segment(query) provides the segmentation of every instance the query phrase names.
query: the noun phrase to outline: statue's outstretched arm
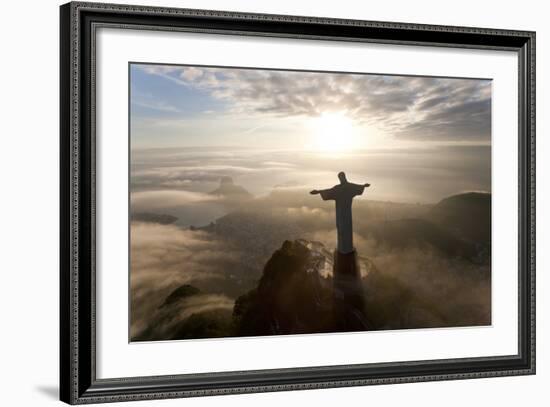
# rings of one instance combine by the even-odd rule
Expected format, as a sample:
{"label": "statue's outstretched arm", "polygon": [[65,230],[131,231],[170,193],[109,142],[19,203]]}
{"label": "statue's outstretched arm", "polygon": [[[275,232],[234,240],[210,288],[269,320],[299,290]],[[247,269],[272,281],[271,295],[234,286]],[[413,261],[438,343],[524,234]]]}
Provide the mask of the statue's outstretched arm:
{"label": "statue's outstretched arm", "polygon": [[358,184],[350,183],[347,185],[349,185],[350,191],[354,197],[355,196],[362,195],[365,189],[366,188],[367,188],[371,185],[368,183],[362,184]]}
{"label": "statue's outstretched arm", "polygon": [[321,194],[325,193],[331,190],[330,187],[329,189],[319,190],[315,189],[311,191],[310,190],[310,194],[314,195]]}

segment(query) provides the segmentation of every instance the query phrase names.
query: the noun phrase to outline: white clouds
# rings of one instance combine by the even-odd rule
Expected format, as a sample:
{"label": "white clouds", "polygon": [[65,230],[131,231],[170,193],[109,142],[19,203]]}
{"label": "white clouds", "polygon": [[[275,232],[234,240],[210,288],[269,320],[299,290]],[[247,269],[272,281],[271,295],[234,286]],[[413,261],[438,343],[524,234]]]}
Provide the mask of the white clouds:
{"label": "white clouds", "polygon": [[[323,154],[288,151],[220,148],[208,149],[168,149],[164,150],[150,149],[132,151],[131,187],[134,193],[142,191],[180,191],[185,193],[162,195],[166,197],[153,204],[157,208],[164,202],[187,208],[191,205],[206,208],[201,202],[216,203],[203,193],[216,189],[222,177],[229,176],[238,184],[257,197],[266,195],[275,190],[279,195],[290,190],[304,190],[306,195],[309,190],[329,187],[338,182],[336,175],[339,171],[345,171],[353,182],[369,182],[374,184],[368,192],[369,199],[392,200],[403,202],[435,202],[444,197],[465,190],[491,190],[490,158],[491,154],[490,146],[447,146],[403,149],[363,150],[337,157],[329,157]],[[144,194],[135,202],[146,203],[150,195]],[[181,218],[182,212],[165,212]]]}
{"label": "white clouds", "polygon": [[180,71],[181,69],[180,67],[171,65],[164,65],[140,64],[139,66],[141,70],[149,74],[156,75],[164,75]]}
{"label": "white clouds", "polygon": [[215,196],[202,193],[183,190],[157,190],[155,191],[145,191],[133,192],[131,195],[131,207],[137,212],[146,211],[144,212],[180,207],[192,203],[213,201],[217,199]]}
{"label": "white clouds", "polygon": [[294,116],[315,117],[328,112],[343,112],[358,123],[366,124],[380,128],[389,134],[401,138],[427,140],[490,140],[490,112],[491,82],[487,80],[476,80],[396,76],[324,73],[311,72],[193,67],[178,67],[146,66],[145,71],[151,74],[163,76],[184,86],[182,92],[187,88],[195,88],[206,92],[214,99],[226,102],[230,113],[237,115],[256,115],[260,117],[290,117]]}
{"label": "white clouds", "polygon": [[[180,162],[187,165],[173,166],[162,165],[167,161],[160,159],[149,164],[133,170],[131,182],[133,187],[150,190],[179,189],[193,189],[194,186],[207,184],[211,187],[220,182],[221,178],[229,176],[237,179],[245,177],[252,178],[269,178],[278,176],[283,177],[288,173],[294,173],[295,163],[264,160],[264,155],[256,153],[248,157],[245,152],[240,155],[208,154],[204,153],[197,159],[192,152],[189,157],[181,157]],[[198,201],[200,197],[181,195],[181,198],[190,201]]]}
{"label": "white clouds", "polygon": [[200,78],[203,74],[203,70],[197,68],[191,67],[182,70],[181,74],[180,72],[180,77],[185,80],[190,81],[196,80]]}
{"label": "white clouds", "polygon": [[[210,235],[200,231],[190,232],[171,225],[131,222],[131,272],[130,276],[131,300],[131,335],[135,336],[147,328],[148,324],[162,313],[159,307],[172,290],[183,284],[201,285],[207,281],[222,278],[226,270],[238,263],[239,256],[225,244],[215,239]],[[175,324],[195,312],[202,312],[212,309],[231,309],[233,300],[224,295],[211,294],[194,298],[180,304],[182,309],[170,310],[171,319],[163,322],[161,329],[172,329]]]}
{"label": "white clouds", "polygon": [[156,98],[150,93],[145,93],[138,90],[134,88],[131,92],[131,103],[134,105],[156,110],[163,112],[179,112],[179,109],[164,100],[160,100]]}
{"label": "white clouds", "polygon": [[152,109],[168,112],[178,112],[179,110],[175,107],[161,101],[155,101],[137,100],[133,100],[133,103],[136,105]]}

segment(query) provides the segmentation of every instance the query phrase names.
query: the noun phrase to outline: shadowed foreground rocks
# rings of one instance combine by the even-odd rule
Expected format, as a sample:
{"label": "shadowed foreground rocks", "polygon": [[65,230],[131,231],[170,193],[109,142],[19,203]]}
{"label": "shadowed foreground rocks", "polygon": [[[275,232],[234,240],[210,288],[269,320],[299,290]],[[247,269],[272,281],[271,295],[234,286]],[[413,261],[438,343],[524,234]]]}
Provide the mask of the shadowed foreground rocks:
{"label": "shadowed foreground rocks", "polygon": [[[408,283],[399,276],[385,272],[377,267],[370,259],[353,252],[349,254],[331,253],[320,243],[303,240],[286,241],[267,262],[257,288],[238,298],[233,311],[234,334],[240,336],[274,335],[375,330],[424,328],[460,326],[490,325],[490,308],[480,307],[466,288],[478,281],[484,281],[484,277],[480,276],[463,284],[457,284],[463,277],[452,275],[446,270],[430,270],[430,287],[442,287],[438,291]],[[472,279],[465,271],[464,278]]]}
{"label": "shadowed foreground rocks", "polygon": [[[489,299],[490,276],[469,272],[467,267],[478,267],[458,257],[454,268],[442,267],[436,260],[433,264],[415,263],[410,265],[399,256],[397,270],[388,263],[388,258],[378,257],[376,267],[371,259],[354,252],[348,254],[330,253],[322,243],[299,239],[285,241],[279,249],[275,250],[263,268],[263,272],[257,286],[235,300],[212,293],[206,293],[193,286],[186,284],[176,288],[158,305],[155,316],[147,328],[131,339],[136,341],[244,336],[253,336],[384,330],[485,325],[490,324],[490,304],[479,303],[479,299]],[[414,270],[414,279],[408,276],[406,269]]]}
{"label": "shadowed foreground rocks", "polygon": [[334,258],[320,243],[298,240],[285,241],[280,249],[276,251],[267,263],[257,288],[238,298],[235,305],[233,314],[239,336],[314,333],[344,331],[365,330],[369,328],[365,308],[365,298],[361,281],[361,272],[356,252],[344,256],[336,252]]}
{"label": "shadowed foreground rocks", "polygon": [[361,279],[361,272],[358,255],[356,251],[347,254],[343,254],[335,250],[333,256],[334,260],[332,278],[333,282],[332,286],[333,316],[333,331],[359,331],[368,330],[371,325],[367,320],[366,298]]}

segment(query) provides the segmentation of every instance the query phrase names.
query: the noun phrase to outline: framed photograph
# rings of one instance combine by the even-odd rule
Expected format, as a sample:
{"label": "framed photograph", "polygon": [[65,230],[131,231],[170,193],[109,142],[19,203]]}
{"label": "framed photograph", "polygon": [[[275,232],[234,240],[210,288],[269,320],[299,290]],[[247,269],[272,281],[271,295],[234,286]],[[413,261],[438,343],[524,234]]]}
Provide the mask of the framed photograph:
{"label": "framed photograph", "polygon": [[60,400],[75,404],[530,374],[535,374],[535,32],[504,30],[74,2],[61,6],[61,147]]}

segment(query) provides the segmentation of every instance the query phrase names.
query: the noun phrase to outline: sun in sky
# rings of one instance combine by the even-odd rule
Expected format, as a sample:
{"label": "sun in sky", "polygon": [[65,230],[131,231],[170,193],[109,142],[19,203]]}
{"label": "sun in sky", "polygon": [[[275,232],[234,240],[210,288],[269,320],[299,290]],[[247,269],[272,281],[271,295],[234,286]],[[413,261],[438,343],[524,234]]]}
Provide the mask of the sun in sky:
{"label": "sun in sky", "polygon": [[[242,68],[203,67],[145,64],[132,64],[130,77],[131,87],[131,120],[132,146],[143,147],[252,146],[269,149],[303,149],[322,153],[343,155],[363,149],[425,148],[429,145],[468,143],[490,145],[491,135],[491,81],[465,79],[315,72],[266,70]],[[450,96],[449,89],[457,89]]]}
{"label": "sun in sky", "polygon": [[313,118],[311,123],[312,135],[312,146],[319,151],[328,152],[342,152],[349,151],[357,146],[357,140],[356,129],[352,120],[342,112],[326,112],[317,117]]}

